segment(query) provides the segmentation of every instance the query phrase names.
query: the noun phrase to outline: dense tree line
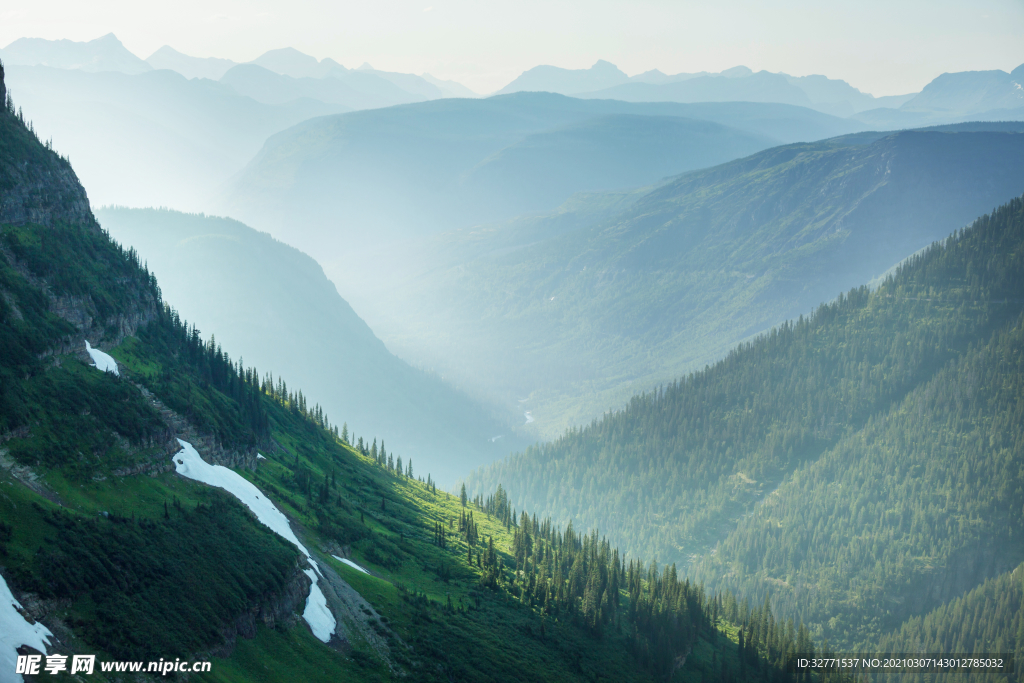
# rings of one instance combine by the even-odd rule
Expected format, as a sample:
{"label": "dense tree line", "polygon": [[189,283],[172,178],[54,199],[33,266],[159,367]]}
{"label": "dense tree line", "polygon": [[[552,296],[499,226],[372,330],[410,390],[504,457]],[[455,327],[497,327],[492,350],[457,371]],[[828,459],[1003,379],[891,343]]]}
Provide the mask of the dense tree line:
{"label": "dense tree line", "polygon": [[906,616],[953,598],[989,576],[1024,560],[1024,468],[1024,326],[1018,324],[943,370],[890,411],[843,440],[814,463],[800,469],[719,545],[716,553],[697,568],[697,575],[711,584],[728,587],[754,597],[771,594],[776,606],[786,614],[799,614],[832,640],[869,645],[874,638],[898,625]]}

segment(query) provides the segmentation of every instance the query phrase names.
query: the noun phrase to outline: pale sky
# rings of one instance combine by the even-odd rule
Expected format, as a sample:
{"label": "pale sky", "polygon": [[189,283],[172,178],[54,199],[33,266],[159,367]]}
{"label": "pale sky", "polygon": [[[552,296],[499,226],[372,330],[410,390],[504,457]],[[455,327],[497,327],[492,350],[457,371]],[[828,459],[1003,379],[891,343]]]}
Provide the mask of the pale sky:
{"label": "pale sky", "polygon": [[330,57],[351,68],[368,61],[377,69],[432,75],[457,80],[483,94],[499,89],[523,71],[539,64],[583,69],[604,58],[630,75],[657,68],[667,73],[720,70],[742,64],[756,70],[782,71],[796,76],[817,73],[844,80],[876,96],[915,92],[942,72],[995,69],[1009,71],[1024,62],[1024,0],[789,0],[774,2],[751,0],[630,0],[361,0],[357,2],[318,0],[176,0],[172,2],[140,2],[136,0],[4,0],[0,7],[0,46],[24,36],[85,41],[112,32],[134,53],[144,58],[165,44],[192,56],[216,56],[246,62],[271,49],[290,46],[319,58]]}

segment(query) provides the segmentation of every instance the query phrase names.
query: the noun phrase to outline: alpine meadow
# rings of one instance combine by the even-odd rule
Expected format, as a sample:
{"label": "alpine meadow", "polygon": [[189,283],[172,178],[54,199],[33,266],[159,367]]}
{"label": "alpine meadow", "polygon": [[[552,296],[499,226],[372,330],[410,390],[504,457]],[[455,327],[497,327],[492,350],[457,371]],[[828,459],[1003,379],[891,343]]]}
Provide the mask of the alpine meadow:
{"label": "alpine meadow", "polygon": [[418,682],[477,683],[1016,683],[1024,681],[1024,24],[1024,6],[999,0],[962,5],[840,0],[810,12],[789,0],[772,3],[463,3],[155,3],[129,8],[112,1],[39,0],[0,13],[0,683],[55,681],[254,683]]}

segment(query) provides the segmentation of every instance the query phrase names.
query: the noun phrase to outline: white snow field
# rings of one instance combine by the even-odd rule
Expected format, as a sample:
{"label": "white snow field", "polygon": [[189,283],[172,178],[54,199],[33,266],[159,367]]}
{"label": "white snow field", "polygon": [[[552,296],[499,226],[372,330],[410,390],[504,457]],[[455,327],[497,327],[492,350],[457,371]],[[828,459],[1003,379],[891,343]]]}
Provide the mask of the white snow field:
{"label": "white snow field", "polygon": [[318,584],[318,579],[314,571],[307,569],[303,572],[311,579],[312,583],[303,614],[303,618],[309,625],[314,635],[323,642],[328,642],[336,627],[335,619],[327,606],[326,599]]}
{"label": "white snow field", "polygon": [[25,644],[44,654],[53,634],[41,623],[31,624],[17,611],[16,607],[22,607],[14,598],[5,580],[0,575],[0,683],[22,683],[23,677],[16,673],[17,648]]}
{"label": "white snow field", "polygon": [[93,366],[102,371],[107,372],[111,372],[116,375],[120,375],[115,361],[111,356],[100,350],[92,347],[87,339],[85,342],[86,349],[93,361]]}
{"label": "white snow field", "polygon": [[348,559],[340,557],[336,555],[332,555],[333,558],[357,570],[367,574],[371,574],[368,571],[357,564]]}
{"label": "white snow field", "polygon": [[248,507],[256,516],[259,521],[283,538],[294,544],[307,558],[316,571],[304,570],[313,581],[303,616],[318,639],[328,642],[336,627],[336,621],[326,605],[326,599],[318,585],[319,568],[308,551],[299,541],[291,529],[287,519],[261,491],[246,479],[227,467],[206,463],[190,443],[177,439],[183,449],[173,456],[176,472],[188,478],[226,490]]}

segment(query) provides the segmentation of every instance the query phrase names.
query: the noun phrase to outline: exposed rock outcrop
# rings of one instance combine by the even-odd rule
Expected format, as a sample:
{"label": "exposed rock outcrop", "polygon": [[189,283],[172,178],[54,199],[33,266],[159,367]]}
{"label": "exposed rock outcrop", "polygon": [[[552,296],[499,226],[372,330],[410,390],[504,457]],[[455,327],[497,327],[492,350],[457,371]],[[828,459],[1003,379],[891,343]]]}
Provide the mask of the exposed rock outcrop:
{"label": "exposed rock outcrop", "polygon": [[[211,652],[214,656],[227,657],[233,652],[237,638],[251,639],[255,637],[260,623],[272,629],[278,624],[296,620],[296,613],[304,604],[312,582],[297,564],[292,576],[279,592],[269,593],[263,596],[235,618],[234,622],[223,631],[224,644]],[[304,557],[300,563],[306,563]]]}

